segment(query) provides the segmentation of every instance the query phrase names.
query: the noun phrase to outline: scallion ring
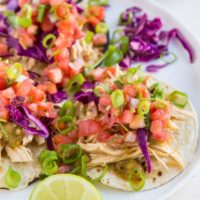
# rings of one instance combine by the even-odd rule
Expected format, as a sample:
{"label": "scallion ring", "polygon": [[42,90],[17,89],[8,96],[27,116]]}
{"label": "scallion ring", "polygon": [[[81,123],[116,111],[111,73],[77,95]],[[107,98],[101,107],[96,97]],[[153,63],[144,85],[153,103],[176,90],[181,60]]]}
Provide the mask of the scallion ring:
{"label": "scallion ring", "polygon": [[175,91],[171,93],[169,97],[169,99],[175,106],[184,109],[188,102],[188,95],[186,93],[179,91]]}
{"label": "scallion ring", "polygon": [[41,23],[43,20],[45,14],[46,6],[47,5],[42,5],[41,3],[38,7],[38,10],[37,21]]}
{"label": "scallion ring", "polygon": [[81,148],[78,144],[61,144],[59,147],[58,151],[63,163],[68,164],[73,163],[77,161],[81,158],[83,152]]}
{"label": "scallion ring", "polygon": [[42,43],[43,47],[47,48],[47,49],[52,47],[53,46],[53,42],[56,38],[57,37],[53,34],[48,34],[43,38]]}
{"label": "scallion ring", "polygon": [[130,185],[134,191],[138,191],[142,189],[144,187],[145,181],[145,173],[141,170],[137,168],[134,168],[131,173],[130,173],[128,177],[128,182],[129,180]]}
{"label": "scallion ring", "polygon": [[96,27],[95,30],[96,33],[102,33],[106,34],[108,31],[108,25],[104,22],[99,23]]}
{"label": "scallion ring", "polygon": [[103,168],[102,174],[98,177],[92,180],[93,183],[99,183],[97,182],[101,181],[101,179],[105,176],[108,171],[109,167],[108,169],[108,165],[105,165],[104,170]]}
{"label": "scallion ring", "polygon": [[21,180],[21,176],[19,172],[18,172],[10,166],[7,171],[4,177],[4,182],[7,187],[13,189],[17,188]]}
{"label": "scallion ring", "polygon": [[14,64],[10,67],[8,68],[6,72],[7,72],[8,79],[12,81],[16,80],[22,73],[22,65],[20,63],[16,63]]}
{"label": "scallion ring", "polygon": [[137,108],[137,111],[140,116],[143,116],[149,112],[150,108],[150,102],[147,100],[143,100],[145,101],[140,101]]}
{"label": "scallion ring", "polygon": [[123,92],[121,91],[123,90],[118,90],[120,89],[113,91],[111,95],[111,99],[113,107],[116,109],[123,106],[125,101]]}
{"label": "scallion ring", "polygon": [[62,117],[67,115],[68,116],[74,117],[76,112],[76,108],[75,107],[71,101],[68,101],[64,103],[60,110],[59,116]]}
{"label": "scallion ring", "polygon": [[[56,121],[56,127],[57,129],[60,133],[65,135],[66,134],[67,134],[75,129],[75,125],[73,119],[73,117],[69,116],[65,116],[58,118]],[[59,128],[64,124],[64,126],[65,126],[67,127],[63,129]]]}

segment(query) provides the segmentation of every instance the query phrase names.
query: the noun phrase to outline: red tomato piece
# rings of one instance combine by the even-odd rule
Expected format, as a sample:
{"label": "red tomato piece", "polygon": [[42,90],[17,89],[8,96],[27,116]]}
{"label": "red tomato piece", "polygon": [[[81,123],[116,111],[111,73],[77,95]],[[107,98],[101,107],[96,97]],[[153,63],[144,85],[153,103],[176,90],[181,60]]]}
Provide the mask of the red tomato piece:
{"label": "red tomato piece", "polygon": [[89,136],[97,134],[101,132],[103,128],[97,121],[90,119],[89,120],[81,121],[79,124],[79,136]]}
{"label": "red tomato piece", "polygon": [[98,134],[97,139],[99,142],[107,142],[111,135],[109,134],[111,133],[104,131],[106,132],[102,132]]}
{"label": "red tomato piece", "polygon": [[62,144],[70,144],[74,142],[73,139],[66,135],[63,135],[60,134],[53,136],[52,141],[53,139],[53,144],[55,149],[58,150],[59,146]]}
{"label": "red tomato piece", "polygon": [[4,90],[6,87],[6,80],[4,78],[0,77],[0,90]]}
{"label": "red tomato piece", "polygon": [[30,102],[36,103],[39,102],[44,101],[46,96],[44,92],[44,91],[41,90],[35,87],[31,89],[29,94]]}
{"label": "red tomato piece", "polygon": [[118,117],[118,121],[121,123],[123,123],[128,124],[132,122],[133,118],[133,113],[129,110],[124,110],[122,114]]}
{"label": "red tomato piece", "polygon": [[8,88],[2,91],[2,95],[6,98],[8,99],[12,99],[16,97],[16,95],[14,89],[11,87]]}
{"label": "red tomato piece", "polygon": [[156,121],[152,121],[150,129],[152,133],[154,139],[157,140],[162,141],[166,141],[168,138],[167,133],[166,135],[164,129],[164,125],[163,121],[159,120],[154,120]]}
{"label": "red tomato piece", "polygon": [[0,43],[0,55],[3,56],[8,54],[8,48],[7,44],[3,43]]}
{"label": "red tomato piece", "polygon": [[104,20],[105,16],[105,7],[101,6],[91,6],[88,11],[89,11],[90,14],[94,16],[101,21]]}
{"label": "red tomato piece", "polygon": [[49,80],[56,84],[61,83],[63,76],[61,69],[57,67],[50,69],[47,74]]}
{"label": "red tomato piece", "polygon": [[101,46],[106,44],[107,42],[107,36],[105,34],[99,33],[100,34],[95,34],[92,41],[95,46]]}
{"label": "red tomato piece", "polygon": [[17,84],[15,88],[16,92],[16,94],[17,96],[28,97],[29,94],[31,89],[35,86],[33,86],[33,81],[29,79],[27,79],[21,83]]}
{"label": "red tomato piece", "polygon": [[54,28],[54,24],[52,23],[48,17],[47,15],[43,20],[41,24],[41,27],[44,32],[51,32],[53,29]]}

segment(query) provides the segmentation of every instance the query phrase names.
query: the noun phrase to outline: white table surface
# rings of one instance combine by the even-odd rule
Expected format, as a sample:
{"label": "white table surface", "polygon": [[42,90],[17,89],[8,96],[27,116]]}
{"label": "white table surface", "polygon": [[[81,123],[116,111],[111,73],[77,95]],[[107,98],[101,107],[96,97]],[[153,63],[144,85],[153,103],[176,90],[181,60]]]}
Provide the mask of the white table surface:
{"label": "white table surface", "polygon": [[[171,11],[180,19],[186,24],[186,26],[190,28],[199,38],[200,41],[200,0],[154,0],[156,1],[160,4],[161,4],[165,7]],[[170,196],[169,200],[200,200],[200,168],[198,172],[198,173],[193,176],[184,186],[171,197]]]}

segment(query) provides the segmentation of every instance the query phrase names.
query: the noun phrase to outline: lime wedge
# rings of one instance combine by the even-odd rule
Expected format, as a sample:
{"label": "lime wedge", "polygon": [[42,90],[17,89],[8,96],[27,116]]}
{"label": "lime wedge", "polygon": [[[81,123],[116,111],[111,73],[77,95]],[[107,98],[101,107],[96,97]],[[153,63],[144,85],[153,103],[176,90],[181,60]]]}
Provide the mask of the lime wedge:
{"label": "lime wedge", "polygon": [[83,178],[79,176],[68,174],[61,174],[59,175],[54,175],[47,178],[40,182],[31,193],[29,200],[102,200],[102,197],[98,190],[89,182]]}

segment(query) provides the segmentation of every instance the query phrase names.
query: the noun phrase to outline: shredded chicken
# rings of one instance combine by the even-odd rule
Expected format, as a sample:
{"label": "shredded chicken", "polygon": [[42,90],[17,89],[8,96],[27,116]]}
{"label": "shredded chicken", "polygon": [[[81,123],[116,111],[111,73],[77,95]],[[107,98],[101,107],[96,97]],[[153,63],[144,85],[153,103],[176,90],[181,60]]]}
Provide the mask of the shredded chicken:
{"label": "shredded chicken", "polygon": [[87,166],[90,167],[103,166],[109,163],[115,163],[120,161],[129,159],[133,159],[137,158],[141,156],[141,152],[138,148],[137,150],[129,154],[125,154],[121,156],[115,156],[104,154],[90,154],[91,161],[89,162]]}
{"label": "shredded chicken", "polygon": [[195,118],[196,116],[195,117],[194,112],[188,111],[181,109],[178,108],[174,106],[172,106],[171,115],[171,117],[179,120],[186,120],[190,118]]}
{"label": "shredded chicken", "polygon": [[22,145],[25,146],[30,143],[31,143],[33,139],[33,135],[25,134],[25,136],[23,138]]}
{"label": "shredded chicken", "polygon": [[35,139],[39,146],[40,145],[41,145],[45,143],[45,139],[43,137],[39,136],[35,136]]}
{"label": "shredded chicken", "polygon": [[33,161],[32,156],[32,155],[31,151],[27,148],[23,146],[15,147],[17,148],[12,148],[8,146],[6,146],[5,149],[8,156],[11,160],[13,162],[28,162]]}

